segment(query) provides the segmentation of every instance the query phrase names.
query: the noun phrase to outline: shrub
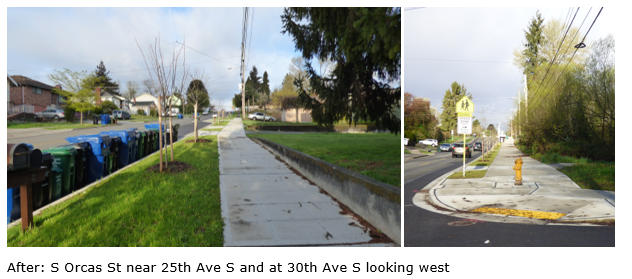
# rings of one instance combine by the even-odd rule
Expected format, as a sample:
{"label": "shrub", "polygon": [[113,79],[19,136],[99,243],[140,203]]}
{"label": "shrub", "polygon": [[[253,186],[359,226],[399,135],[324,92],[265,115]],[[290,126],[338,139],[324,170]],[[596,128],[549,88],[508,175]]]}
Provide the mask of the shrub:
{"label": "shrub", "polygon": [[150,111],[150,116],[154,117],[158,117],[158,111],[155,109],[151,108]]}
{"label": "shrub", "polygon": [[101,105],[101,106],[103,113],[107,114],[111,114],[113,110],[117,110],[119,109],[113,102],[109,101],[104,101]]}
{"label": "shrub", "polygon": [[406,131],[405,130],[404,137],[409,139],[409,145],[410,145],[414,146],[418,141],[416,136],[414,132],[410,131]]}
{"label": "shrub", "polygon": [[103,113],[103,111],[101,107],[99,106],[95,106],[95,107],[92,111],[93,114],[98,116],[99,115]]}
{"label": "shrub", "polygon": [[64,108],[64,117],[67,122],[74,122],[75,120],[75,110],[68,105]]}
{"label": "shrub", "polygon": [[145,115],[145,111],[142,109],[138,109],[137,112],[138,115],[144,116]]}

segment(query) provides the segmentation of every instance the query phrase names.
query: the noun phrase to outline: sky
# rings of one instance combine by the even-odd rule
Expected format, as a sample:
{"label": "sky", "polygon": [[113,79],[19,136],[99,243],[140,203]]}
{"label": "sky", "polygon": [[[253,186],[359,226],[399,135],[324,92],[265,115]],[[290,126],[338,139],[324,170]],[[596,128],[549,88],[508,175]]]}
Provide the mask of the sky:
{"label": "sky", "polygon": [[[9,75],[21,75],[55,86],[48,76],[55,70],[94,71],[102,60],[110,77],[120,85],[123,93],[127,81],[136,81],[143,90],[142,82],[150,77],[136,40],[147,56],[149,45],[160,39],[163,55],[170,57],[175,49],[182,48],[177,42],[186,44],[185,58],[187,66],[204,72],[210,82],[206,85],[213,102],[223,102],[226,108],[231,109],[233,96],[238,93],[242,32],[243,8],[7,8],[7,70]],[[246,54],[246,75],[255,65],[261,77],[266,70],[269,76],[271,89],[280,85],[292,58],[299,55],[290,36],[281,34],[282,23],[280,17],[284,8],[250,8],[255,11],[249,16],[253,19],[249,28],[249,36]]]}
{"label": "sky", "polygon": [[[475,106],[474,117],[485,124],[501,125],[503,131],[507,130],[507,123],[514,107],[514,101],[509,97],[518,97],[518,91],[525,87],[521,70],[512,64],[514,49],[522,49],[522,44],[525,40],[523,30],[527,29],[529,23],[539,9],[544,19],[544,25],[549,19],[557,18],[564,22],[570,7],[510,8],[408,8],[404,7],[404,92],[408,92],[417,97],[429,97],[432,105],[442,112],[441,101],[453,82],[463,84],[472,95]],[[585,40],[589,42],[606,36],[614,33],[616,22],[613,8],[604,8]],[[599,7],[593,8],[581,29],[580,34],[584,35],[599,11]],[[578,28],[591,7],[580,7],[573,25]]]}

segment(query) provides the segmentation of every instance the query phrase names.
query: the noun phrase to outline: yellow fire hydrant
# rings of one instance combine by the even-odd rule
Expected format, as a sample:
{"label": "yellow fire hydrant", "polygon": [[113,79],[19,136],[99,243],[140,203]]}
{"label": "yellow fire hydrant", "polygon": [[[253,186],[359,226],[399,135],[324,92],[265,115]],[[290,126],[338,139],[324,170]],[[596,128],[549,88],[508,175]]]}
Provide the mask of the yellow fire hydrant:
{"label": "yellow fire hydrant", "polygon": [[522,185],[522,168],[523,162],[521,158],[518,158],[515,162],[515,166],[511,168],[516,171],[515,180],[515,185]]}

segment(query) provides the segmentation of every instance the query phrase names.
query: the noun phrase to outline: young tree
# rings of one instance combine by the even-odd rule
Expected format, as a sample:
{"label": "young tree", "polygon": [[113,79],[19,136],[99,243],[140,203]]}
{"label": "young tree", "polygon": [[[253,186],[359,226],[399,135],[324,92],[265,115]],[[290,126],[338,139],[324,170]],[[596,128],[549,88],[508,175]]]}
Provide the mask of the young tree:
{"label": "young tree", "polygon": [[83,126],[83,114],[86,112],[91,111],[94,107],[96,97],[93,90],[101,80],[93,74],[86,71],[74,72],[68,69],[64,69],[63,71],[54,70],[54,72],[48,76],[50,80],[62,86],[61,90],[57,88],[53,88],[52,92],[58,94],[67,98],[68,106],[81,113],[80,122]]}
{"label": "young tree", "polygon": [[200,71],[196,70],[188,75],[192,79],[188,86],[186,93],[187,97],[187,102],[192,105],[194,113],[194,141],[197,142],[198,140],[198,119],[197,114],[199,109],[209,106],[210,104],[209,94],[204,84],[206,83],[202,80],[208,81],[208,77],[204,76],[203,72],[198,72]]}
{"label": "young tree", "polygon": [[97,68],[94,72],[96,77],[97,77],[101,78],[99,83],[97,85],[102,88],[103,88],[108,91],[117,95],[119,95],[119,84],[113,81],[111,77],[109,77],[109,71],[107,71],[105,66],[104,65],[103,61],[102,60],[98,66],[97,64]]}
{"label": "young tree", "polygon": [[[159,136],[160,156],[160,172],[162,173],[163,169],[162,136],[162,128],[163,126],[162,115],[165,108],[171,108],[172,96],[174,92],[180,92],[184,91],[185,81],[187,77],[187,71],[185,65],[185,46],[184,41],[179,49],[174,49],[171,60],[167,65],[164,60],[159,37],[155,39],[154,44],[148,46],[148,52],[147,57],[136,40],[136,42],[145,62],[150,77],[151,83],[154,87],[159,97]],[[174,161],[173,146],[173,133],[170,133],[171,153],[171,160]],[[171,127],[172,123],[171,118],[171,113],[169,113],[169,126]],[[182,53],[181,67],[179,63]],[[165,161],[165,166],[168,166],[168,162]]]}
{"label": "young tree", "polygon": [[126,84],[126,89],[124,93],[124,96],[127,100],[132,101],[134,100],[140,90],[139,84],[134,81],[128,81]]}
{"label": "young tree", "polygon": [[[286,8],[282,16],[283,32],[292,36],[297,50],[301,51],[307,74],[296,77],[295,86],[298,87],[299,101],[304,108],[311,109],[312,118],[320,125],[330,126],[343,119],[355,124],[362,120],[374,121],[378,127],[384,127],[395,134],[400,132],[400,124],[399,115],[395,115],[394,108],[401,99],[401,88],[390,85],[400,80],[401,68],[401,8]],[[336,66],[330,75],[321,76],[314,70],[309,62],[312,58],[336,61]],[[309,79],[309,88],[305,86],[305,79]],[[311,91],[317,96],[313,98]]]}

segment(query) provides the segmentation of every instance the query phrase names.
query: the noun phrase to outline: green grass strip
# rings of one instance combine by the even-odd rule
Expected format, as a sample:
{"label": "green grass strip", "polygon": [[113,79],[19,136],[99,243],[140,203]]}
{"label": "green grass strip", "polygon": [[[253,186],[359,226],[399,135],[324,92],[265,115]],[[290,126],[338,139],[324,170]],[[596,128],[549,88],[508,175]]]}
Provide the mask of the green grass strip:
{"label": "green grass strip", "polygon": [[150,167],[159,163],[159,154],[154,154],[130,168],[118,172],[108,180],[87,190],[78,190],[84,192],[60,204],[44,210],[42,214],[34,217],[35,228],[23,233],[18,225],[7,230],[7,246],[176,246],[223,246],[223,221],[221,215],[221,209],[219,185],[219,161],[216,136],[199,137],[213,141],[210,143],[176,143],[174,150],[175,159],[193,165],[191,170],[175,174],[159,174],[145,172]]}
{"label": "green grass strip", "polygon": [[359,173],[380,181],[397,187],[401,187],[401,137],[393,134],[348,134],[326,133],[309,133],[305,134],[247,134],[248,137],[257,137],[269,140],[326,161]]}

